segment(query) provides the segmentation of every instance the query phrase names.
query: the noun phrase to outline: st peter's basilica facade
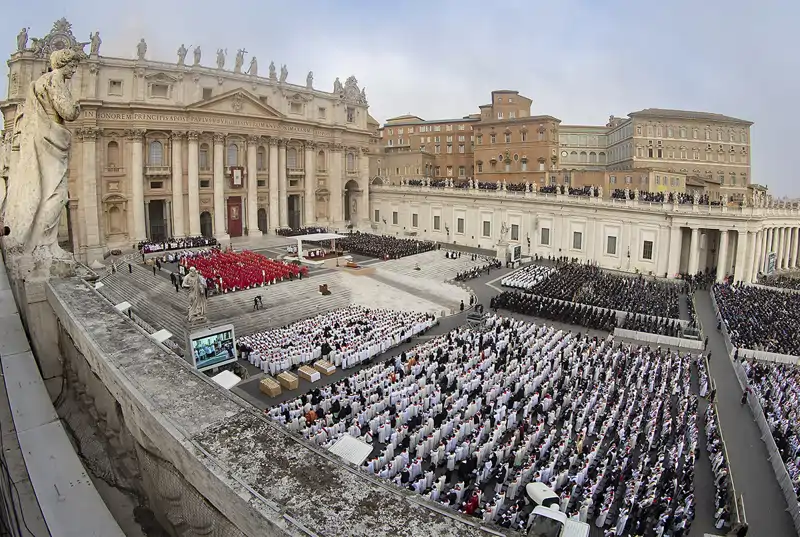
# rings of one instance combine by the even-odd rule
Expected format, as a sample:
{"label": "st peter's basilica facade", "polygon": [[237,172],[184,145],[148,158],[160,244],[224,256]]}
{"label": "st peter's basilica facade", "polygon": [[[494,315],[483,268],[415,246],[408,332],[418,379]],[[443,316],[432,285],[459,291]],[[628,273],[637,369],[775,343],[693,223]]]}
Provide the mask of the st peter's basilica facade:
{"label": "st peter's basilica facade", "polygon": [[270,64],[265,75],[259,75],[257,58],[249,58],[245,67],[245,50],[237,51],[230,68],[226,51],[219,49],[214,55],[214,67],[203,66],[203,51],[179,46],[175,63],[149,60],[145,39],[135,47],[136,60],[102,56],[100,35],[94,33],[90,42],[78,43],[67,20],[58,20],[45,38],[29,40],[24,29],[17,38],[17,49],[9,61],[8,99],[0,103],[4,118],[6,144],[14,146],[13,125],[24,103],[27,86],[47,69],[49,53],[63,47],[79,48],[88,54],[72,81],[72,93],[81,100],[81,116],[69,126],[74,134],[69,175],[69,205],[64,231],[83,261],[90,262],[116,246],[124,247],[145,239],[207,235],[221,239],[319,223],[335,227],[367,223],[369,216],[369,142],[367,99],[354,77],[331,83],[331,91],[314,88],[313,73],[308,73],[303,85],[288,82],[288,67]]}

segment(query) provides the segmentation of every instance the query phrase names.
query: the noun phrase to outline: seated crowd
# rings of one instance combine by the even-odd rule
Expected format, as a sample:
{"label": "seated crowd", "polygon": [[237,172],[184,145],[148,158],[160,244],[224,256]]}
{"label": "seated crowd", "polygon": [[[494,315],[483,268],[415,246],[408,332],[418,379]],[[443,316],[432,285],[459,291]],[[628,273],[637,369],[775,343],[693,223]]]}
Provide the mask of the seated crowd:
{"label": "seated crowd", "polygon": [[491,299],[490,307],[496,311],[499,309],[554,321],[578,325],[593,329],[613,332],[617,322],[616,314],[611,310],[539,296],[517,291],[505,291]]}
{"label": "seated crowd", "polygon": [[139,252],[143,254],[160,251],[177,250],[217,245],[217,239],[212,237],[204,237],[200,236],[198,237],[170,238],[164,241],[140,241],[136,247]]}
{"label": "seated crowd", "polygon": [[311,234],[328,233],[327,228],[318,226],[313,226],[309,227],[302,227],[297,229],[289,228],[278,228],[276,231],[278,235],[286,237],[291,237],[304,235]]}
{"label": "seated crowd", "polygon": [[337,239],[336,244],[337,248],[356,254],[378,258],[386,260],[391,259],[396,259],[437,249],[436,242],[402,238],[357,232],[349,234],[344,239]]}
{"label": "seated crowd", "polygon": [[683,327],[677,320],[627,313],[624,318],[620,328],[630,330],[673,337],[683,337]]}
{"label": "seated crowd", "polygon": [[501,285],[505,287],[509,287],[517,289],[529,290],[537,284],[550,276],[556,270],[551,267],[542,265],[529,265],[501,279]]}
{"label": "seated crowd", "polygon": [[715,284],[712,291],[721,315],[734,347],[791,355],[800,356],[800,331],[797,326],[800,321],[800,294],[790,293],[751,286],[738,286],[727,284]]}
{"label": "seated crowd", "polygon": [[277,283],[286,279],[307,276],[308,268],[270,259],[263,255],[249,251],[240,252],[213,250],[206,253],[185,258],[180,261],[183,272],[194,266],[204,278],[209,289],[224,293]]}
{"label": "seated crowd", "polygon": [[800,495],[800,369],[793,366],[755,361],[744,361],[743,365],[748,378],[749,387],[758,399],[760,403],[776,444],[793,484],[796,493]]}
{"label": "seated crowd", "polygon": [[166,251],[159,255],[148,259],[147,263],[153,262],[153,263],[157,262],[162,264],[167,263],[180,263],[182,260],[198,256],[207,255],[214,251],[220,250],[220,246],[218,245],[212,247],[199,250]]}
{"label": "seated crowd", "polygon": [[786,275],[771,275],[767,276],[762,276],[758,283],[767,286],[788,289],[800,290],[800,278],[796,275],[792,276]]}
{"label": "seated crowd", "polygon": [[687,535],[694,516],[694,464],[697,447],[697,398],[690,393],[691,356],[625,345],[495,316],[487,320],[489,332],[461,327],[331,385],[269,409],[268,416],[323,447],[330,447],[345,434],[360,438],[376,447],[379,453],[364,464],[365,471],[470,516],[508,528],[523,529],[530,525],[532,507],[524,498],[527,483],[543,482],[559,495],[561,510],[571,517],[592,523],[609,535]]}
{"label": "seated crowd", "polygon": [[570,262],[558,266],[555,272],[528,290],[533,294],[628,312],[677,319],[680,313],[679,305],[680,285],[646,278],[641,275],[634,277],[622,276],[608,273],[593,265]]}
{"label": "seated crowd", "polygon": [[246,359],[252,364],[273,376],[285,371],[325,358],[337,367],[345,369],[356,366],[424,332],[436,323],[435,317],[429,314],[365,308],[361,306],[351,306],[343,309],[331,311],[281,328],[253,334],[239,338],[239,342],[246,351]]}

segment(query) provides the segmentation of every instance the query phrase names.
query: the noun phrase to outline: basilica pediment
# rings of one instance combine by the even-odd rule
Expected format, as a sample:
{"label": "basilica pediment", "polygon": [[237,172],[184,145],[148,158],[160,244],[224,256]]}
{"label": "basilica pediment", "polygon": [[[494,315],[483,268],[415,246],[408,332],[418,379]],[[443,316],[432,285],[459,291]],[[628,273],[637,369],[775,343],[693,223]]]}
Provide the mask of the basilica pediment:
{"label": "basilica pediment", "polygon": [[239,114],[252,117],[279,118],[283,117],[277,110],[263,102],[250,92],[242,89],[236,89],[215,97],[194,103],[188,106],[187,110],[193,111],[214,112],[230,114]]}

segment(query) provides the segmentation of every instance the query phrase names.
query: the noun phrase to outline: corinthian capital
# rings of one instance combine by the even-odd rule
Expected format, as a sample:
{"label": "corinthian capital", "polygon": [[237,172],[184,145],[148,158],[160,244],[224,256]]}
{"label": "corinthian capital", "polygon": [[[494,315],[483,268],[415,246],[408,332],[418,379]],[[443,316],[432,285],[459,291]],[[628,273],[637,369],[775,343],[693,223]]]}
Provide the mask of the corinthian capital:
{"label": "corinthian capital", "polygon": [[261,141],[261,137],[256,135],[250,135],[252,136],[248,136],[247,141],[248,145],[252,145],[255,146],[259,145]]}
{"label": "corinthian capital", "polygon": [[196,141],[198,140],[201,133],[198,131],[189,131],[188,134],[188,139],[191,141]]}
{"label": "corinthian capital", "polygon": [[304,148],[311,151],[315,150],[317,147],[317,143],[313,141],[304,141]]}
{"label": "corinthian capital", "polygon": [[224,143],[225,141],[225,134],[221,133],[214,133],[213,136],[213,140],[215,144],[218,143]]}
{"label": "corinthian capital", "polygon": [[183,139],[188,135],[185,131],[174,131],[170,133],[170,138],[173,140],[179,141]]}
{"label": "corinthian capital", "polygon": [[146,131],[145,129],[130,129],[125,131],[125,135],[127,139],[135,141],[142,141],[143,136],[145,135]]}

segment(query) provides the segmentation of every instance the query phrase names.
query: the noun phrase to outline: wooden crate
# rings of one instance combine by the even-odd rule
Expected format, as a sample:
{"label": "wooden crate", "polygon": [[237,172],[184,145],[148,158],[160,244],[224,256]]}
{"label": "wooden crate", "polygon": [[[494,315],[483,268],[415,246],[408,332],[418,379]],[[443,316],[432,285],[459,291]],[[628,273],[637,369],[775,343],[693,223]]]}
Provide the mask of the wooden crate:
{"label": "wooden crate", "polygon": [[287,371],[280,373],[277,377],[279,382],[282,387],[289,390],[293,390],[298,388],[299,381],[297,376]]}
{"label": "wooden crate", "polygon": [[314,363],[314,368],[322,374],[328,376],[333,374],[336,370],[335,366],[326,360],[319,360]]}
{"label": "wooden crate", "polygon": [[310,382],[317,382],[320,378],[320,373],[315,369],[306,365],[304,365],[298,369],[299,377]]}
{"label": "wooden crate", "polygon": [[281,386],[275,379],[268,377],[262,379],[259,383],[259,388],[260,392],[270,397],[274,397],[280,395],[282,392]]}

